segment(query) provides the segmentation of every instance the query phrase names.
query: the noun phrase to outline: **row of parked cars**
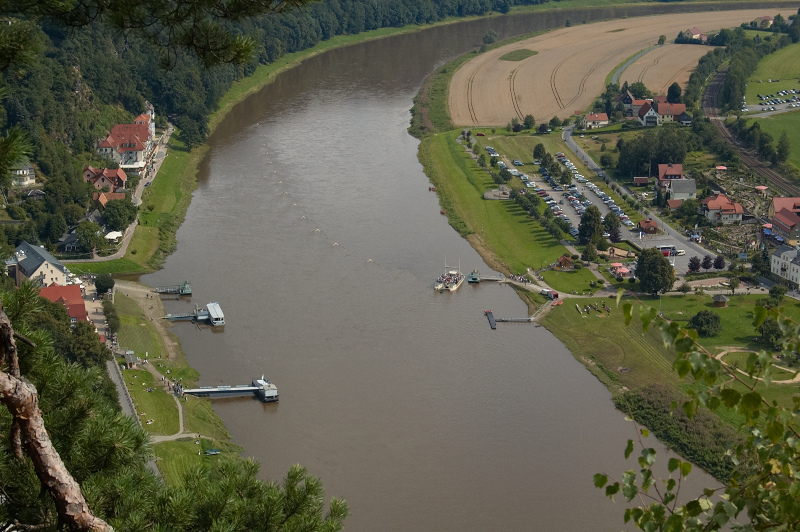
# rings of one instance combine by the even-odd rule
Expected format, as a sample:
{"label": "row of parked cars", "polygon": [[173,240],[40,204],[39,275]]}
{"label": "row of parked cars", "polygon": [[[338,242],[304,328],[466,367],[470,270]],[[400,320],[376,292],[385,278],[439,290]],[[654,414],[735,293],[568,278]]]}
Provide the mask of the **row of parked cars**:
{"label": "row of parked cars", "polygon": [[614,200],[607,194],[598,187],[592,183],[588,183],[586,187],[594,192],[601,201],[608,207],[610,211],[616,213],[622,224],[630,228],[635,225],[620,207],[616,205]]}

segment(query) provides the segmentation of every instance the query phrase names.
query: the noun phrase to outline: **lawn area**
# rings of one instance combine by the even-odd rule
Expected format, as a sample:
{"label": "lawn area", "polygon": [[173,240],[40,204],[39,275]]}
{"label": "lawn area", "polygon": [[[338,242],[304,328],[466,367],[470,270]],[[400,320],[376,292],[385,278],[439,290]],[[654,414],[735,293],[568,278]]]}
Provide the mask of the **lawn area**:
{"label": "lawn area", "polygon": [[[795,43],[766,56],[761,59],[756,70],[749,80],[747,95],[750,95],[751,90],[755,90],[754,95],[766,91],[773,93],[777,92],[774,88],[781,90],[788,87],[776,88],[784,81],[794,81],[794,85],[787,88],[797,88],[797,80],[800,76],[800,43]],[[767,79],[779,79],[782,81],[775,83],[769,83]]]}
{"label": "lawn area", "polygon": [[89,262],[73,263],[65,262],[64,265],[72,272],[76,274],[90,273],[95,274],[107,273],[110,274],[135,273],[142,273],[148,270],[137,263],[124,258],[103,262]]}
{"label": "lawn area", "polygon": [[592,288],[589,283],[596,280],[595,275],[587,268],[582,268],[578,270],[557,271],[551,270],[542,272],[542,276],[548,285],[560,293],[565,294],[571,293],[575,291],[579,294],[592,294],[601,287]]}
{"label": "lawn area", "polygon": [[[138,414],[145,429],[152,434],[170,435],[179,432],[179,420],[177,410],[173,396],[167,394],[161,386],[160,381],[156,382],[152,374],[146,370],[138,370],[126,369],[122,373]],[[153,420],[152,424],[147,425],[146,420]],[[153,390],[149,393],[147,389]]]}
{"label": "lawn area", "polygon": [[463,236],[472,234],[482,242],[484,247],[493,251],[496,259],[511,273],[524,273],[528,267],[540,268],[544,264],[552,263],[567,250],[513,202],[484,200],[482,193],[497,186],[486,171],[480,168],[455,139],[461,132],[452,132],[426,137],[420,145],[420,159],[432,181],[436,185],[442,207],[446,210],[451,223]]}
{"label": "lawn area", "polygon": [[[624,298],[634,304],[634,320],[626,328],[622,311],[610,297],[605,302],[612,309],[610,315],[596,312],[578,313],[575,307],[576,303],[582,307],[590,302],[598,302],[602,298],[565,298],[562,306],[554,307],[542,321],[543,325],[560,339],[573,354],[615,393],[625,386],[634,389],[656,382],[671,382],[683,388],[691,385],[690,381],[679,384],[676,375],[671,369],[673,352],[665,347],[659,333],[652,331],[643,333],[638,317],[638,308],[644,305],[662,310],[664,316],[685,326],[690,318],[701,310],[712,310],[722,317],[723,331],[719,336],[699,339],[699,344],[713,353],[720,352],[723,347],[736,346],[757,351],[764,349],[765,345],[755,342],[756,332],[752,324],[754,303],[761,295],[738,295],[731,297],[728,308],[713,308],[710,295],[691,295],[683,296],[664,296],[661,300],[646,298],[639,302]],[[760,389],[764,396],[788,405],[792,398],[800,389],[798,385],[774,385]],[[790,300],[783,308],[785,314],[795,320],[800,319],[800,302]],[[774,368],[772,377],[777,380],[791,377],[788,372]]]}
{"label": "lawn area", "polygon": [[[623,387],[634,389],[656,383],[678,383],[677,375],[671,370],[674,353],[664,347],[658,333],[651,330],[645,334],[637,321],[626,327],[622,309],[617,307],[613,298],[566,298],[563,305],[554,307],[540,322],[563,343],[576,358],[580,361],[614,393],[619,393]],[[592,311],[588,314],[577,311],[576,304],[582,308],[588,304],[603,301],[612,309],[609,314]]]}
{"label": "lawn area", "polygon": [[[790,112],[775,114],[768,118],[758,119],[761,129],[772,135],[776,144],[781,134],[784,129],[787,133],[790,145],[790,153],[788,161],[796,167],[800,167],[800,111],[795,110]],[[751,122],[755,120],[748,120],[748,128]],[[799,89],[800,84],[796,84]]]}
{"label": "lawn area", "polygon": [[[183,476],[194,467],[204,464],[209,464],[224,458],[226,454],[238,455],[242,448],[234,444],[227,442],[210,441],[204,438],[200,439],[198,444],[194,438],[182,438],[178,440],[163,442],[154,447],[160,470],[167,484],[171,486],[178,486],[183,485]],[[222,454],[207,456],[204,452],[210,449],[219,449]]]}

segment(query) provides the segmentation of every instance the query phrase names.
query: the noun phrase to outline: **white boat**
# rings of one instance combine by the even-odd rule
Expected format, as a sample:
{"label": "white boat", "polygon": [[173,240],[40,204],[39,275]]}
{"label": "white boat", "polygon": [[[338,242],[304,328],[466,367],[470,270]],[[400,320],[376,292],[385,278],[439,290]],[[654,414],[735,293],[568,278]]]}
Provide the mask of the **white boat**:
{"label": "white boat", "polygon": [[209,303],[207,306],[208,318],[212,326],[221,326],[225,325],[224,315],[219,304],[220,303]]}
{"label": "white boat", "polygon": [[442,292],[445,290],[452,292],[456,291],[463,283],[466,277],[461,273],[459,264],[458,269],[445,267],[445,273],[438,278],[434,285],[434,289]]}

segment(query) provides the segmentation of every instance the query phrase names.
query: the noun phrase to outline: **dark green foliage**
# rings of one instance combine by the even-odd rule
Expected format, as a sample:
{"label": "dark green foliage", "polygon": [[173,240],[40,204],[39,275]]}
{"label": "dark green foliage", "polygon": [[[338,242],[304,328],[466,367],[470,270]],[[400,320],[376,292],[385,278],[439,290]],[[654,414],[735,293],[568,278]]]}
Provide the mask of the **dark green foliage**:
{"label": "dark green foliage", "polygon": [[697,411],[691,421],[682,409],[670,407],[674,403],[681,404],[686,399],[672,388],[661,384],[652,384],[639,390],[626,392],[614,398],[614,402],[617,408],[627,413],[639,423],[651,430],[656,437],[681,455],[698,465],[721,482],[727,482],[736,471],[736,467],[726,455],[727,446],[742,441],[742,437],[715,415],[706,411]]}
{"label": "dark green foliage", "polygon": [[761,336],[761,342],[768,345],[776,345],[781,337],[782,333],[776,320],[771,317],[767,317],[758,328],[758,330]]}
{"label": "dark green foliage", "polygon": [[523,129],[529,130],[533,129],[535,125],[535,121],[533,116],[529,114],[524,117],[523,124]]}
{"label": "dark green foliage", "polygon": [[724,256],[720,255],[717,255],[714,259],[713,267],[716,269],[721,270],[725,268],[725,264],[726,262]]}
{"label": "dark green foliage", "polygon": [[490,29],[483,35],[482,42],[485,44],[492,44],[496,42],[498,36],[497,32],[491,29]]}
{"label": "dark green foliage", "polygon": [[705,337],[714,336],[718,336],[722,331],[721,319],[719,315],[709,310],[702,310],[693,316],[688,323],[688,327],[696,330],[700,335]]}
{"label": "dark green foliage", "polygon": [[636,276],[639,280],[642,291],[651,294],[665,293],[671,289],[675,281],[675,273],[673,268],[669,261],[658,248],[646,248],[640,254],[636,271]]}
{"label": "dark green foliage", "polygon": [[688,268],[689,272],[696,272],[700,270],[702,263],[701,259],[700,258],[696,256],[692,256],[689,260],[688,264]]}
{"label": "dark green foliage", "polygon": [[125,199],[123,200],[112,200],[107,203],[103,212],[103,218],[106,224],[107,229],[114,231],[122,231],[132,223],[136,218],[138,208],[130,201]]}
{"label": "dark green foliage", "polygon": [[603,228],[600,211],[596,206],[593,205],[588,207],[582,216],[578,227],[579,233],[578,238],[580,242],[585,244],[591,242],[596,244],[602,237]]}
{"label": "dark green foliage", "polygon": [[681,103],[681,98],[682,90],[680,85],[676,82],[668,87],[667,100],[670,103]]}
{"label": "dark green foliage", "polygon": [[114,288],[115,282],[113,278],[109,274],[105,273],[96,276],[95,281],[95,285],[96,289],[99,294],[104,294],[110,290]]}

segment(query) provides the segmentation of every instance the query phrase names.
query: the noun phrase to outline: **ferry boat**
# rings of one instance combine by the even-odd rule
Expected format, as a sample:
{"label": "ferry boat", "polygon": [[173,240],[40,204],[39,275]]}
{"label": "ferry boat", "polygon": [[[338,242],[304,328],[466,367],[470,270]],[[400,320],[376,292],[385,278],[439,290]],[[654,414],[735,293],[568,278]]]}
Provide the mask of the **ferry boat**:
{"label": "ferry boat", "polygon": [[445,265],[445,273],[438,278],[434,284],[434,289],[441,293],[445,290],[452,292],[456,291],[464,282],[465,276],[461,273],[460,268],[449,268]]}
{"label": "ferry boat", "polygon": [[480,283],[481,279],[480,274],[478,270],[473,270],[469,275],[467,278],[468,283]]}

